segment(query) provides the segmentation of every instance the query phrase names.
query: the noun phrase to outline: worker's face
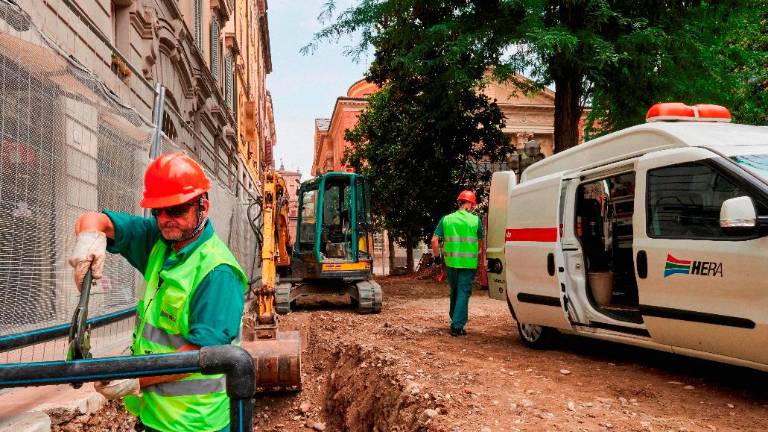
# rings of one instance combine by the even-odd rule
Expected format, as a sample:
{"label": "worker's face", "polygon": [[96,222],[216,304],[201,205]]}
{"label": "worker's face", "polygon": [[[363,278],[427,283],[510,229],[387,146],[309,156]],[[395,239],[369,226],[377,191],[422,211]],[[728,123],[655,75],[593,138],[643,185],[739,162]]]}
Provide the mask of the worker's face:
{"label": "worker's face", "polygon": [[[155,216],[163,238],[169,241],[177,241],[186,237],[193,232],[198,222],[198,197],[186,203],[171,207],[159,209],[152,209]],[[209,201],[203,198],[202,202],[203,218],[207,217],[209,205]]]}

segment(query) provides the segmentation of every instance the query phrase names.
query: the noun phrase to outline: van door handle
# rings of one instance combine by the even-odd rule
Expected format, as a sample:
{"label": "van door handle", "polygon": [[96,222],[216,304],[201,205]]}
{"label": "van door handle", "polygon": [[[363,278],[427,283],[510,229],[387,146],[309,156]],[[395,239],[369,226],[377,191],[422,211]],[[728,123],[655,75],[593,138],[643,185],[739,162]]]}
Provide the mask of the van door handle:
{"label": "van door handle", "polygon": [[555,275],[555,263],[554,254],[550,252],[547,256],[547,269],[548,273],[551,277]]}
{"label": "van door handle", "polygon": [[644,279],[647,277],[648,266],[647,265],[647,255],[644,250],[640,250],[637,254],[636,263],[637,273],[639,278]]}

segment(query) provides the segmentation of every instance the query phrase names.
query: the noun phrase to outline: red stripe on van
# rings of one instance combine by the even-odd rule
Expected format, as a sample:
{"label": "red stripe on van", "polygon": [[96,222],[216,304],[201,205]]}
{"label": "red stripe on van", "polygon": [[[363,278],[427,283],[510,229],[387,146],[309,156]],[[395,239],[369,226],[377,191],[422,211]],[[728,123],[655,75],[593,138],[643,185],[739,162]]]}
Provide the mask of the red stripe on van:
{"label": "red stripe on van", "polygon": [[505,237],[506,241],[517,241],[540,242],[557,242],[558,228],[507,228]]}

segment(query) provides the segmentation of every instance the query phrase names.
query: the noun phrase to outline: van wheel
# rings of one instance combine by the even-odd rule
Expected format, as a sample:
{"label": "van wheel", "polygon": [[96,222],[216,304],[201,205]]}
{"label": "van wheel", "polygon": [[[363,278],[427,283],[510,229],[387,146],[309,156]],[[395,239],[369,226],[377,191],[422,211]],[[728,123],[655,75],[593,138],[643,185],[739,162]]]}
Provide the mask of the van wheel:
{"label": "van wheel", "polygon": [[517,326],[521,341],[525,345],[531,348],[538,349],[545,349],[551,345],[556,335],[556,331],[554,329],[534,324],[526,324],[518,322]]}

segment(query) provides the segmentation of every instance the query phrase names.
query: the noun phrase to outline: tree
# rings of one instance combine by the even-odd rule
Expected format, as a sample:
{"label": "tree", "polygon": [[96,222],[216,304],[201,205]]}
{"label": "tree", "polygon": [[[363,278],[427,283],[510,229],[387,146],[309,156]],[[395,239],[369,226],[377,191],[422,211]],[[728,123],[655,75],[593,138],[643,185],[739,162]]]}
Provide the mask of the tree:
{"label": "tree", "polygon": [[734,117],[739,123],[765,124],[768,120],[768,40],[768,11],[765,0],[752,1],[704,3],[697,6],[679,10],[676,15],[658,18],[669,21],[657,25],[666,29],[664,38],[658,35],[647,38],[645,44],[636,43],[626,47],[628,55],[611,65],[607,65],[601,73],[602,79],[594,84],[593,103],[588,124],[598,121],[600,127],[586,131],[589,137],[594,137],[643,122],[648,107],[657,102],[679,101],[691,104],[702,103],[721,104],[731,109]]}
{"label": "tree", "polygon": [[[408,29],[421,26],[433,38],[443,38],[438,58],[460,62],[468,58],[492,69],[497,79],[515,79],[515,73],[524,73],[536,80],[532,90],[554,83],[556,93],[554,142],[556,153],[578,144],[580,119],[588,102],[595,104],[590,120],[599,120],[603,132],[642,121],[642,116],[653,101],[683,96],[722,100],[739,104],[754,104],[755,88],[766,65],[748,52],[758,26],[765,27],[765,0],[688,1],[650,0],[640,3],[628,0],[456,0],[361,0],[359,4],[340,13],[335,22],[318,33],[308,50],[319,41],[351,34],[360,35],[360,43],[348,51],[356,56],[372,47],[380,54],[391,57],[391,62],[403,64],[415,73],[424,73],[431,61],[417,61],[433,46],[430,39],[415,40],[408,50],[390,50],[386,45],[376,44],[382,34],[392,32],[393,28],[404,29],[402,37],[409,35]],[[738,84],[743,99],[728,98],[727,92],[744,71],[745,62],[752,63],[749,90]],[[422,11],[440,11],[443,22],[432,19],[428,29],[421,20],[407,23],[408,19],[419,19]],[[325,18],[332,16],[335,4],[329,0]],[[456,74],[457,79],[473,79],[474,75]]]}
{"label": "tree", "polygon": [[[376,4],[364,1],[362,5],[381,18],[380,30],[363,37],[375,48],[375,57],[366,77],[382,89],[370,98],[368,107],[361,115],[355,128],[345,135],[351,146],[345,161],[367,177],[371,185],[374,212],[384,216],[384,226],[396,236],[412,258],[412,249],[419,239],[428,239],[441,215],[451,212],[460,189],[471,188],[481,192],[489,174],[479,169],[478,160],[503,161],[512,149],[502,131],[503,116],[497,105],[480,92],[486,72],[495,57],[484,50],[470,49],[475,45],[498,46],[492,39],[496,37],[487,27],[476,33],[473,27],[480,15],[489,20],[499,9],[476,8],[471,16],[455,16],[455,11],[464,1],[448,1],[404,7],[399,4]],[[348,18],[350,23],[363,18],[356,15]],[[409,270],[412,270],[412,260],[408,260]],[[364,7],[355,13],[365,14]]]}
{"label": "tree", "polygon": [[[465,91],[461,97],[454,95],[453,116],[446,118],[447,112],[424,108],[436,101],[425,100],[423,92],[402,92],[393,85],[387,85],[369,98],[369,106],[360,116],[357,126],[345,134],[351,145],[344,161],[368,178],[372,193],[372,206],[374,213],[383,216],[385,227],[407,248],[409,258],[418,240],[429,238],[439,218],[454,209],[456,196],[464,187],[480,191],[489,178],[477,169],[476,161],[485,158],[498,159],[511,150],[502,132],[503,116],[497,106],[472,90]],[[413,271],[411,258],[408,262],[408,270]]]}

